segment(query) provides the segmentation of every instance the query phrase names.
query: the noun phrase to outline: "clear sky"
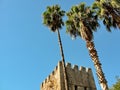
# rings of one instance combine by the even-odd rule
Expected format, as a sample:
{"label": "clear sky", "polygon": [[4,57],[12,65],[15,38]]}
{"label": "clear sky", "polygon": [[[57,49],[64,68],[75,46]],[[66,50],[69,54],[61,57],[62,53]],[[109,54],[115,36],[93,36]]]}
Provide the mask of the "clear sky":
{"label": "clear sky", "polygon": [[[48,5],[59,4],[64,11],[68,11],[72,5],[74,5],[78,4],[83,1],[87,2],[87,4],[91,4],[94,0],[0,0],[0,90],[40,90],[40,85],[45,78],[50,74],[57,64],[59,60],[61,60],[58,43],[57,37],[57,33],[52,33],[47,27],[42,24],[42,14],[45,10],[47,6]],[[114,29],[112,33],[108,33],[105,29],[105,27],[101,26],[102,27],[98,28],[98,32],[94,32],[94,39],[96,47],[102,64],[103,70],[108,81],[108,85],[110,86],[116,82],[115,76],[120,76],[120,40],[119,42],[120,36],[120,30],[115,30]],[[75,39],[77,40],[72,40],[69,35],[68,36],[65,32],[65,26],[61,31],[61,36],[63,44],[66,62],[71,62],[72,64],[76,64],[79,66],[83,66],[92,68],[94,76],[98,90],[100,90],[100,87],[96,76],[94,67],[87,50],[86,47],[85,42],[79,38]]]}

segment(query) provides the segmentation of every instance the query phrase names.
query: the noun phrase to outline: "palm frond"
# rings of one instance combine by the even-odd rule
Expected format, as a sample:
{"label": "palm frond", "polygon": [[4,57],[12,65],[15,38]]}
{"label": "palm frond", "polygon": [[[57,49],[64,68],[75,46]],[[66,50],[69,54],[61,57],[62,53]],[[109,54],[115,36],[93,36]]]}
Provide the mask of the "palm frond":
{"label": "palm frond", "polygon": [[112,26],[114,28],[118,28],[116,27],[120,28],[120,1],[118,0],[98,0],[100,1],[96,1],[92,4],[94,5],[92,7],[94,11],[95,9],[98,16],[102,21],[103,19],[103,24],[105,25],[106,29],[106,30],[111,31]]}
{"label": "palm frond", "polygon": [[61,10],[60,11],[60,6],[58,5],[52,5],[54,6],[49,6],[47,7],[45,12],[43,14],[43,24],[45,24],[47,26],[54,32],[59,29],[61,29],[64,24],[63,19],[62,21],[62,17],[65,15],[65,11]]}
{"label": "palm frond", "polygon": [[85,8],[85,5],[87,5],[83,2],[79,4],[78,7],[80,12],[83,12]]}
{"label": "palm frond", "polygon": [[98,20],[98,16],[96,15],[94,10],[91,9],[91,7],[85,5],[85,3],[80,3],[79,5],[73,6],[69,12],[67,14],[68,20],[66,21],[67,33],[68,31],[70,35],[75,37],[80,36],[84,39],[87,40],[92,40],[93,36],[93,31],[96,31],[98,26],[99,26]]}

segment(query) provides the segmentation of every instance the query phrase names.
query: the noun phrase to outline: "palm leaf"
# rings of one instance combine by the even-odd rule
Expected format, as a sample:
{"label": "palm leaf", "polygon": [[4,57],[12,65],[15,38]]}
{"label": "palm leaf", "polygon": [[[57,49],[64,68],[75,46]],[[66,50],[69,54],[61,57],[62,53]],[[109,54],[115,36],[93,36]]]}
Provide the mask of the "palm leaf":
{"label": "palm leaf", "polygon": [[106,30],[108,30],[110,33],[112,26],[114,28],[118,28],[116,27],[120,28],[120,1],[118,0],[98,0],[100,1],[95,1],[92,6],[93,10],[96,10],[96,12],[99,17],[103,22],[104,26],[105,24]]}
{"label": "palm leaf", "polygon": [[94,11],[95,10],[93,10],[88,6],[85,5],[85,3],[80,3],[79,5],[73,6],[72,6],[71,10],[67,13],[68,19],[66,22],[67,31],[70,35],[74,37],[81,36],[83,39],[92,40],[93,36],[93,31],[96,31],[98,26],[99,26],[97,14],[96,16]]}
{"label": "palm leaf", "polygon": [[58,5],[52,5],[54,6],[49,6],[47,7],[45,12],[43,14],[43,24],[45,24],[47,26],[54,32],[59,29],[61,29],[64,24],[63,19],[62,21],[62,17],[65,15],[65,11],[61,10],[60,11],[60,6]]}

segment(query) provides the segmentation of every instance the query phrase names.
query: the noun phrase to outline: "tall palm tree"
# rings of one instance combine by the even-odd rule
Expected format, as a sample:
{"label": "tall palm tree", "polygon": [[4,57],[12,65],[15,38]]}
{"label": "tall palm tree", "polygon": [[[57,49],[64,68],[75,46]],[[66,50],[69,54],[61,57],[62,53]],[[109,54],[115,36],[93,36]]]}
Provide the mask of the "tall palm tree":
{"label": "tall palm tree", "polygon": [[80,3],[79,5],[75,6],[74,5],[68,13],[67,12],[68,20],[66,22],[67,33],[69,33],[72,37],[77,38],[75,37],[79,36],[84,40],[86,41],[86,46],[89,52],[89,56],[90,55],[95,67],[97,76],[98,76],[99,82],[101,86],[102,90],[108,90],[107,82],[104,75],[101,65],[97,52],[95,48],[94,42],[93,39],[93,32],[97,30],[97,28],[99,25],[97,17],[97,14],[96,16],[94,12],[90,7],[86,6],[85,7],[85,3]]}
{"label": "tall palm tree", "polygon": [[120,30],[120,1],[118,0],[98,0],[93,3],[92,7],[96,12],[99,17],[103,22],[103,24],[107,27],[105,28],[109,31],[111,31],[111,27],[115,28],[119,28]]}
{"label": "tall palm tree", "polygon": [[65,60],[63,50],[61,39],[59,30],[61,29],[64,24],[63,19],[62,21],[62,17],[65,15],[65,11],[61,10],[60,11],[60,6],[56,5],[52,6],[51,7],[49,6],[48,5],[47,9],[43,14],[44,21],[43,22],[45,25],[49,27],[52,32],[57,32],[58,36],[58,40],[60,48],[60,51],[62,59],[63,70],[65,83],[65,90],[68,90],[67,75],[66,75]]}

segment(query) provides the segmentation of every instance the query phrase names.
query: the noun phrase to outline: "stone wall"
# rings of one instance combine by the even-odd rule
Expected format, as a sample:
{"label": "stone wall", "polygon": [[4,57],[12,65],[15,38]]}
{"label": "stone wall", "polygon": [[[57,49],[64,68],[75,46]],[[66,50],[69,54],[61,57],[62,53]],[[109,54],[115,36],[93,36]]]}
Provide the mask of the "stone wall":
{"label": "stone wall", "polygon": [[53,71],[42,83],[40,89],[43,90],[61,90],[60,81],[60,75],[61,77],[60,72],[61,64],[60,66],[61,62],[60,61]]}
{"label": "stone wall", "polygon": [[90,68],[86,68],[81,66],[80,68],[76,65],[75,65],[72,67],[70,63],[67,63],[66,68],[67,70],[67,74],[69,86],[69,90],[96,90],[96,88],[93,76],[92,71]]}
{"label": "stone wall", "polygon": [[[68,80],[69,90],[96,90],[96,88],[93,76],[92,71],[90,68],[80,67],[80,68],[76,65],[75,65],[72,67],[70,63],[68,63],[66,64],[67,76]],[[41,90],[65,90],[64,78],[62,66],[62,63],[61,60],[53,71],[41,85]]]}

